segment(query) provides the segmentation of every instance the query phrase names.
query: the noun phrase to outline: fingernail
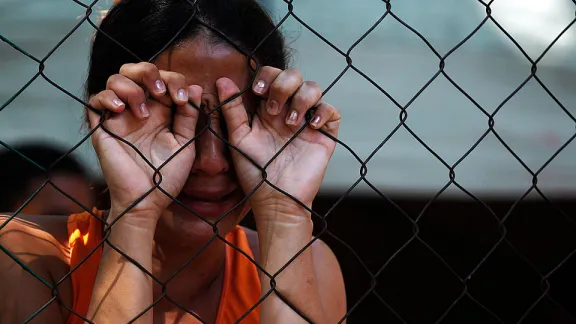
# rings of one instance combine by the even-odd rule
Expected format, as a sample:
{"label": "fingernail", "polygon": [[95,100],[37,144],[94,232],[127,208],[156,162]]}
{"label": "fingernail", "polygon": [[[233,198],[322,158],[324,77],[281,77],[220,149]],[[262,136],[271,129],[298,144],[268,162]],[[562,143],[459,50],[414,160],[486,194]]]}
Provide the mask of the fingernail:
{"label": "fingernail", "polygon": [[293,110],[290,114],[286,122],[287,124],[294,125],[296,124],[296,120],[298,116],[298,115],[297,111]]}
{"label": "fingernail", "polygon": [[278,103],[274,100],[270,100],[270,102],[268,104],[267,110],[269,114],[274,115],[275,115],[279,112],[277,112],[278,108]]}
{"label": "fingernail", "polygon": [[142,103],[140,106],[140,110],[142,114],[143,117],[146,118],[150,116],[150,114],[147,108],[145,103]]}
{"label": "fingernail", "polygon": [[157,80],[155,83],[156,90],[160,93],[164,93],[166,90],[165,84],[160,80]]}
{"label": "fingernail", "polygon": [[319,122],[320,122],[321,117],[319,116],[314,116],[310,123],[312,126],[317,127]]}
{"label": "fingernail", "polygon": [[265,86],[265,82],[262,80],[259,80],[254,88],[254,91],[259,94],[262,94]]}
{"label": "fingernail", "polygon": [[186,92],[187,91],[183,89],[179,89],[181,90],[178,90],[177,95],[178,99],[182,101],[188,101],[188,96]]}
{"label": "fingernail", "polygon": [[120,107],[124,105],[124,103],[120,100],[117,98],[115,98],[112,100],[114,105],[118,107]]}

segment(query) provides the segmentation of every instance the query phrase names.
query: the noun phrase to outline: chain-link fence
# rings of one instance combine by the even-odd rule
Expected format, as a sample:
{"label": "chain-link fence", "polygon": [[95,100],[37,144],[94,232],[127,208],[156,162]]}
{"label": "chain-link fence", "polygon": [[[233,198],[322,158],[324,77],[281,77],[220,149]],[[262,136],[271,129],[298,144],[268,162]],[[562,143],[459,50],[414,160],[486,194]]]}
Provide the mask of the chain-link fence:
{"label": "chain-link fence", "polygon": [[[52,304],[58,304],[76,316],[91,322],[70,305],[64,303],[58,288],[77,271],[82,262],[107,245],[132,262],[137,263],[109,240],[114,224],[153,191],[160,191],[215,230],[209,241],[220,240],[239,252],[263,273],[262,280],[269,280],[271,288],[236,321],[241,322],[272,294],[276,294],[307,322],[315,322],[276,288],[276,278],[318,239],[326,241],[336,253],[343,269],[348,293],[347,312],[339,321],[369,321],[363,314],[370,314],[370,322],[415,323],[427,322],[444,323],[515,323],[576,323],[575,299],[567,287],[574,287],[569,272],[576,250],[574,208],[572,201],[556,202],[539,188],[539,177],[546,167],[573,142],[576,131],[537,168],[530,167],[516,152],[495,127],[502,109],[530,82],[538,84],[556,104],[546,109],[560,109],[570,124],[576,122],[573,108],[565,105],[538,75],[538,64],[576,21],[575,17],[537,57],[531,57],[492,15],[493,2],[477,1],[485,10],[485,15],[476,28],[449,50],[440,52],[419,32],[395,12],[395,1],[387,0],[382,2],[382,14],[351,47],[344,49],[331,42],[294,11],[299,1],[284,1],[287,12],[277,23],[275,29],[279,29],[288,18],[293,19],[338,54],[345,63],[344,69],[322,91],[327,95],[346,73],[355,72],[376,89],[397,109],[399,121],[379,139],[380,144],[364,159],[352,147],[323,130],[318,130],[357,160],[360,175],[340,197],[324,201],[310,208],[268,179],[269,166],[308,125],[303,125],[265,164],[259,164],[220,133],[209,123],[179,150],[178,154],[205,132],[210,132],[256,166],[262,178],[243,200],[247,200],[262,186],[269,186],[298,203],[312,215],[315,236],[276,273],[269,273],[248,254],[231,243],[218,231],[218,226],[231,212],[227,212],[211,222],[180,202],[162,187],[162,170],[173,157],[156,166],[138,151],[152,169],[154,186],[110,223],[90,206],[85,206],[51,181],[50,171],[59,161],[46,169],[21,154],[23,163],[32,163],[48,175],[32,196],[2,223],[0,230],[17,220],[22,209],[46,186],[52,186],[92,215],[102,225],[102,240],[75,266],[62,277],[48,281],[14,252],[2,245],[0,250],[52,292],[52,298],[25,320],[29,322]],[[526,78],[495,107],[486,107],[464,89],[447,71],[452,56],[488,24],[495,25],[530,65]],[[410,99],[402,104],[384,87],[370,77],[370,72],[358,67],[353,54],[355,48],[384,21],[395,21],[421,40],[436,58],[437,68],[423,86],[414,88]],[[447,81],[479,111],[487,125],[481,136],[453,163],[436,152],[410,125],[410,106],[437,80]],[[385,193],[367,177],[370,162],[400,130],[406,131],[445,168],[447,176],[443,185],[431,198],[419,204],[410,204]],[[510,205],[484,201],[458,182],[456,170],[488,136],[494,136],[527,173],[531,183]],[[42,57],[32,55],[0,33],[0,40],[37,64],[38,72],[0,106],[0,114],[37,79],[42,79],[83,106],[89,106],[86,101],[52,80],[44,71],[49,58],[81,26],[90,25],[102,37],[108,37],[98,26],[94,11],[98,1],[87,3],[73,1],[87,12],[52,50]],[[445,208],[458,209],[455,215],[469,215],[465,220],[451,216],[434,223],[428,217],[441,202],[440,197],[449,188],[456,188],[472,201],[459,208],[455,204]],[[135,320],[166,299],[183,312],[203,322],[197,314],[170,299],[166,292],[166,284],[201,254],[202,249],[192,255],[167,281],[160,280],[148,270],[140,267],[163,291]],[[250,66],[250,60],[273,32],[262,39],[256,49],[249,51],[206,21],[199,19],[201,25],[247,57],[252,77],[251,86],[261,66]],[[350,193],[361,184],[369,187],[378,197],[380,204],[358,207],[346,204]],[[137,151],[136,146],[105,128],[104,123],[109,114],[101,114],[101,120],[80,142],[69,149],[69,155],[100,129]],[[122,44],[112,39],[134,62],[151,61],[173,44],[177,34],[150,57],[140,57]],[[353,214],[362,208],[376,215],[377,220],[355,223]],[[183,21],[179,33],[196,18],[197,1],[188,0],[192,13]],[[206,116],[220,113],[223,105],[251,90],[250,86],[207,112]],[[362,239],[369,242],[383,233],[389,234],[385,247],[375,243],[359,244]],[[460,232],[471,236],[466,247],[457,246],[463,240],[453,239],[453,232]],[[536,195],[544,202],[535,207],[525,200],[530,195]],[[540,217],[517,217],[519,213],[536,213]],[[0,144],[18,154],[12,147],[0,139]],[[350,233],[356,226],[360,234],[355,238]],[[313,116],[313,108],[306,117],[309,122]],[[244,222],[249,225],[253,220],[250,215]],[[548,249],[544,252],[536,252],[538,247]],[[523,227],[531,229],[527,231],[516,230]],[[481,228],[470,231],[475,225]]]}

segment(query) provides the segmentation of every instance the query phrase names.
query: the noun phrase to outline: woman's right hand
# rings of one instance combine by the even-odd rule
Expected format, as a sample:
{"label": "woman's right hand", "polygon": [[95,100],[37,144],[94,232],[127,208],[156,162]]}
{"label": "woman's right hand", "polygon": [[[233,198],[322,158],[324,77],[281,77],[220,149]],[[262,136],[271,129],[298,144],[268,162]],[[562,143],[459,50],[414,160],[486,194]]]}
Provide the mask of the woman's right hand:
{"label": "woman's right hand", "polygon": [[[203,88],[196,86],[186,86],[184,76],[178,73],[158,70],[156,66],[150,63],[124,64],[119,73],[109,77],[105,90],[91,97],[89,105],[101,111],[111,110],[103,125],[106,129],[133,145],[155,168],[159,167],[184,146],[195,136],[199,112],[190,102],[199,107]],[[111,205],[111,215],[119,215],[154,187],[153,175],[154,171],[146,161],[132,148],[109,134],[99,126],[92,136],[92,142],[96,151],[110,193]],[[184,148],[160,170],[162,177],[160,187],[173,197],[177,196],[188,178],[195,156],[195,146],[193,141]],[[154,223],[173,200],[155,188],[150,194],[129,210],[129,214],[147,218]],[[101,119],[100,115],[88,109],[91,128],[97,127]],[[173,103],[177,107],[173,117],[172,108]]]}

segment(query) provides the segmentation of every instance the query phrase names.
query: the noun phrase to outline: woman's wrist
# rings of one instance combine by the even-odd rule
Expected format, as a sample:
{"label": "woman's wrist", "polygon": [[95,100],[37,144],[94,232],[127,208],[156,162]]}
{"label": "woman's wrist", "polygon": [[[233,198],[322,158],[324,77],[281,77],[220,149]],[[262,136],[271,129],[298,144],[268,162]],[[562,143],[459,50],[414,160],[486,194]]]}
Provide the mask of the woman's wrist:
{"label": "woman's wrist", "polygon": [[157,212],[153,210],[127,210],[124,208],[116,208],[113,204],[110,209],[107,213],[106,223],[110,224],[114,222],[113,226],[116,226],[118,224],[123,224],[133,228],[148,231],[154,232],[156,228],[157,223],[161,213]]}
{"label": "woman's wrist", "polygon": [[277,270],[312,240],[313,224],[309,213],[305,208],[301,207],[300,209],[294,209],[289,213],[268,208],[254,210],[254,215],[260,243],[260,252],[262,264],[268,272],[273,273]]}
{"label": "woman's wrist", "polygon": [[[260,245],[260,263],[265,272],[260,275],[261,283],[262,297],[273,289],[283,296],[282,300],[274,292],[261,303],[261,320],[269,322],[287,321],[297,323],[306,322],[292,312],[286,321],[279,314],[278,310],[284,309],[286,305],[284,299],[288,300],[302,312],[315,322],[320,323],[325,322],[317,284],[311,243],[313,239],[313,224],[310,211],[306,208],[294,202],[285,202],[278,204],[259,205],[254,211]],[[270,279],[269,275],[274,275],[274,280]],[[281,205],[281,208],[273,207]]]}
{"label": "woman's wrist", "polygon": [[[112,323],[127,322],[133,318],[143,309],[153,301],[153,281],[143,269],[152,273],[152,259],[154,243],[154,229],[148,226],[142,226],[142,222],[132,220],[133,215],[125,214],[112,225],[104,243],[102,256],[92,295],[87,317],[95,322]],[[152,323],[151,312],[149,312],[137,322]],[[116,216],[112,210],[110,216]],[[129,297],[125,294],[130,291]]]}
{"label": "woman's wrist", "polygon": [[[152,226],[152,222],[141,217],[127,213],[116,220],[116,222],[106,229],[111,232],[107,236],[107,241],[104,245],[104,255],[111,253],[109,256],[116,262],[127,262],[128,260],[121,256],[116,254],[113,250],[119,250],[126,255],[149,271],[151,271],[152,252],[154,244],[155,226]],[[109,215],[113,216],[115,212],[111,211]],[[108,218],[108,223],[112,223]]]}
{"label": "woman's wrist", "polygon": [[279,223],[294,224],[310,221],[312,202],[301,202],[301,204],[287,197],[282,198],[272,198],[265,201],[255,203],[251,202],[252,210],[254,214],[256,222],[268,222]]}

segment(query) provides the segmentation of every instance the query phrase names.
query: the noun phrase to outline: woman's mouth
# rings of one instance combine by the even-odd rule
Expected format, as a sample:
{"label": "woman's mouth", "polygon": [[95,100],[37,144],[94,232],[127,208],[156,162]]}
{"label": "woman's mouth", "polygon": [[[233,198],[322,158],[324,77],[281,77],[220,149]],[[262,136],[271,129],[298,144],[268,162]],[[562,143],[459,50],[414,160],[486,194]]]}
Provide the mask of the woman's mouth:
{"label": "woman's mouth", "polygon": [[182,192],[177,198],[179,201],[200,216],[211,219],[218,218],[231,211],[240,201],[242,197],[240,188],[237,188],[231,191],[194,191],[190,190]]}

